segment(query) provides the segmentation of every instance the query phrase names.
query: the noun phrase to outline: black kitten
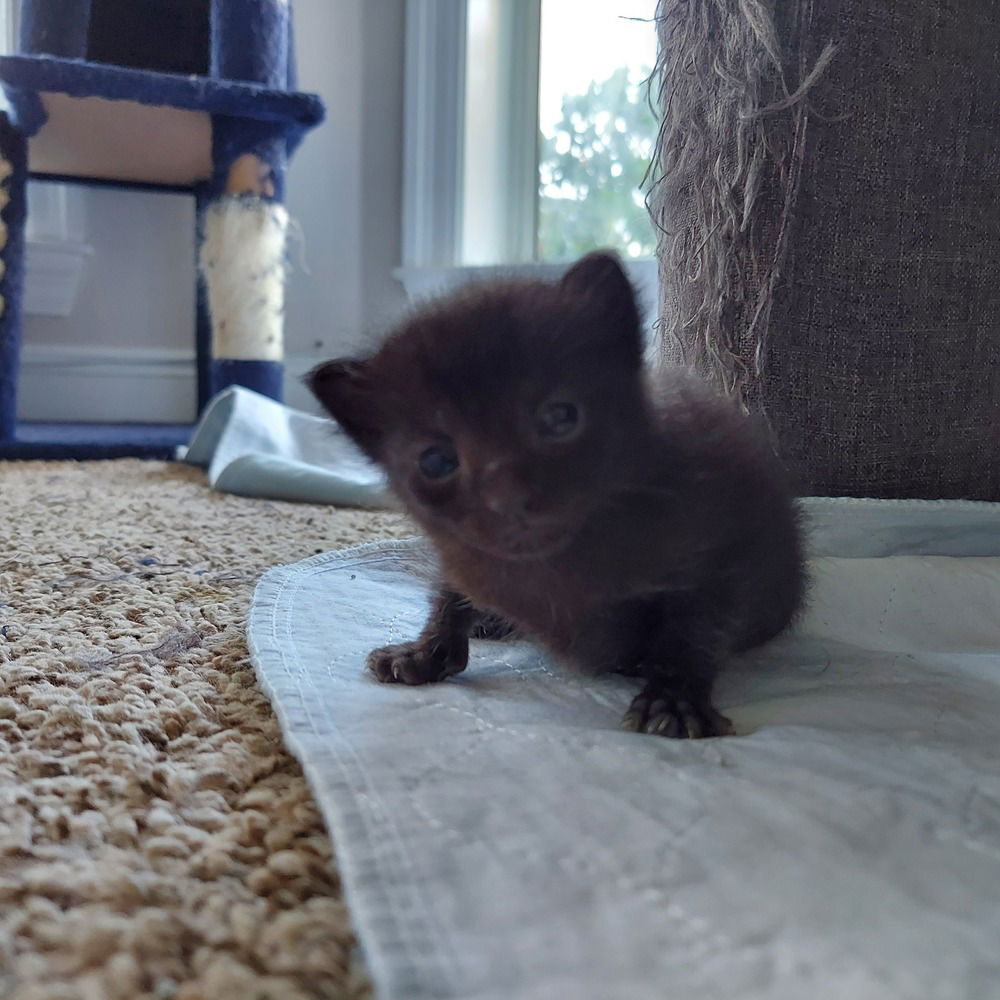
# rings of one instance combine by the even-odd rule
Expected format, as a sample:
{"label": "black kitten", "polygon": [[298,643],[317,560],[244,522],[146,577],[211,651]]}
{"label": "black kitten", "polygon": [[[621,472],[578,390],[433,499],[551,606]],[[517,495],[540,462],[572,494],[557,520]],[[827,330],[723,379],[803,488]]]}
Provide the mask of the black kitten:
{"label": "black kitten", "polygon": [[643,376],[640,322],[632,289],[615,256],[599,252],[583,258],[558,283],[520,282],[476,287],[422,309],[394,333],[372,359],[330,361],[311,372],[310,386],[326,408],[368,454],[385,468],[394,490],[437,547],[445,581],[427,625],[416,641],[374,650],[367,663],[380,681],[417,684],[440,680],[466,667],[469,634],[493,635],[515,627],[579,670],[592,674],[614,671],[639,677],[646,682],[623,719],[626,729],[690,738],[728,733],[732,726],[711,705],[711,690],[716,671],[732,654],[763,643],[788,625],[801,601],[804,580],[801,544],[791,493],[775,455],[741,412],[680,371],[651,385]]}

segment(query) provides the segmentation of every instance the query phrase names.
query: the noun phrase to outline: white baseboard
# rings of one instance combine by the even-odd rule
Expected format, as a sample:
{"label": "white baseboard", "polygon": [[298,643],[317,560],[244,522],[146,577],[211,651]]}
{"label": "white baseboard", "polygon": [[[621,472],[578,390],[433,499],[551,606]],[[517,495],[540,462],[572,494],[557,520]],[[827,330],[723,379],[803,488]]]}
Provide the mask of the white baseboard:
{"label": "white baseboard", "polygon": [[314,414],[321,414],[321,409],[317,401],[305,384],[304,377],[308,372],[322,362],[329,359],[327,355],[296,353],[286,355],[283,390],[285,403],[290,407]]}
{"label": "white baseboard", "polygon": [[25,344],[22,350],[18,394],[18,415],[21,420],[98,422],[121,421],[177,423],[194,421],[196,411],[196,367],[193,355],[182,350],[78,345]]}
{"label": "white baseboard", "polygon": [[[192,422],[196,415],[196,365],[193,353],[178,349],[132,348],[86,345],[25,344],[22,351],[18,396],[18,416],[20,420],[97,422],[122,421],[165,423]],[[301,376],[322,359],[301,353],[286,357],[285,398],[289,405],[315,413],[318,407],[301,381]]]}

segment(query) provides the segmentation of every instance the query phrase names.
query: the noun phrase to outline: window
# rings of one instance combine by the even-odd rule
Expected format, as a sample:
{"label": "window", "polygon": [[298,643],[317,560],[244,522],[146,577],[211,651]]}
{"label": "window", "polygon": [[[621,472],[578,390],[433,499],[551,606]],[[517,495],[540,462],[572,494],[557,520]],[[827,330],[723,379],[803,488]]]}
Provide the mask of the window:
{"label": "window", "polygon": [[612,246],[629,258],[648,257],[654,253],[653,227],[640,188],[653,151],[657,123],[647,100],[646,85],[656,59],[656,36],[652,22],[656,0],[613,2],[606,0],[542,0],[539,93],[539,192],[535,256],[544,260],[573,258],[596,246]]}
{"label": "window", "polygon": [[441,272],[458,270],[462,280],[475,268],[560,269],[564,262],[596,247],[614,246],[626,259],[650,258],[654,248],[653,230],[639,186],[652,153],[656,127],[644,84],[656,58],[655,0],[408,0],[404,193],[404,266],[399,274],[411,291],[421,291],[420,274],[434,271],[436,287]]}

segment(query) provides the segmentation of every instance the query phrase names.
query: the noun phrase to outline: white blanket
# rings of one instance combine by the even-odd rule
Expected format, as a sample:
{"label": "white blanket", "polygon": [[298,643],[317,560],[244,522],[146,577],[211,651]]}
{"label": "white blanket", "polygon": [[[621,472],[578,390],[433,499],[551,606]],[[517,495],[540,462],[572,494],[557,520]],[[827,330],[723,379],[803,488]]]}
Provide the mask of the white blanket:
{"label": "white blanket", "polygon": [[468,672],[441,684],[417,689],[378,685],[361,666],[370,647],[414,636],[424,621],[427,559],[418,543],[390,543],[322,556],[270,571],[260,583],[251,613],[250,642],[256,668],[331,827],[355,924],[381,998],[484,1000],[660,1000],[665,997],[813,1000],[978,1000],[1000,996],[1000,505],[812,501],[814,583],[809,610],[796,631],[745,659],[721,678],[717,701],[737,726],[734,738],[687,742],[621,732],[617,725],[636,684],[617,676],[584,681],[552,666],[527,642],[475,642]]}
{"label": "white blanket", "polygon": [[397,506],[388,490],[382,470],[370,462],[334,421],[302,412],[238,385],[219,392],[207,405],[187,447],[179,449],[178,458],[206,468],[209,485],[222,492],[284,500],[380,508]]}

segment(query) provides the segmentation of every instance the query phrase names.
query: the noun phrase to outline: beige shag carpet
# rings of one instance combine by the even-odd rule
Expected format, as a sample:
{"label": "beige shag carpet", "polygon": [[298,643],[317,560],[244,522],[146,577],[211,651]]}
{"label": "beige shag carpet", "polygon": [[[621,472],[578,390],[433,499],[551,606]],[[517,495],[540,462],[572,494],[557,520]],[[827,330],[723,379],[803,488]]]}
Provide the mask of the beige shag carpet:
{"label": "beige shag carpet", "polygon": [[16,1000],[284,1000],[366,996],[368,981],[352,956],[353,940],[329,840],[300,769],[284,749],[274,715],[255,682],[244,638],[244,617],[256,579],[270,566],[375,538],[411,533],[401,516],[240,498],[210,492],[201,471],[175,464],[126,460],[100,463],[0,463],[0,997]]}

